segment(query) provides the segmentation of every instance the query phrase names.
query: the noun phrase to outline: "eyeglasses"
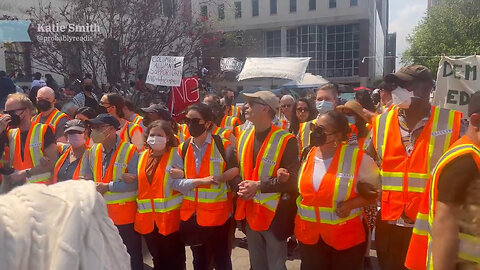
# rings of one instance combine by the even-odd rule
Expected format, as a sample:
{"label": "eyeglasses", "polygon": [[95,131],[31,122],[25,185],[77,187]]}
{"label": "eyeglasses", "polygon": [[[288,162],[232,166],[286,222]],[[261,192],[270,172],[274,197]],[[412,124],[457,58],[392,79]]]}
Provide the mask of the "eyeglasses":
{"label": "eyeglasses", "polygon": [[193,124],[197,124],[203,119],[197,118],[186,118],[188,117],[184,118],[184,121],[186,125]]}
{"label": "eyeglasses", "polygon": [[308,108],[297,108],[297,112],[299,112],[303,113],[308,112]]}
{"label": "eyeglasses", "polygon": [[10,114],[8,115],[16,114],[17,111],[22,111],[26,109],[27,108],[18,108],[20,109],[16,109],[2,112],[5,114]]}
{"label": "eyeglasses", "polygon": [[283,109],[292,107],[293,104],[283,104],[282,103],[281,108],[283,108]]}

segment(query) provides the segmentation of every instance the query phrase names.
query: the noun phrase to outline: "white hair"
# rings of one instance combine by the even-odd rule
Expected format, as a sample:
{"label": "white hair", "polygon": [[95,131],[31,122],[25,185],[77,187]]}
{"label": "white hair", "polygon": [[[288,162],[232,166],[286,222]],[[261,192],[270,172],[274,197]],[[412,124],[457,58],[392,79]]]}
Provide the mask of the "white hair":
{"label": "white hair", "polygon": [[281,99],[281,101],[284,100],[290,100],[294,102],[295,102],[295,100],[293,96],[289,94],[285,95],[283,95]]}

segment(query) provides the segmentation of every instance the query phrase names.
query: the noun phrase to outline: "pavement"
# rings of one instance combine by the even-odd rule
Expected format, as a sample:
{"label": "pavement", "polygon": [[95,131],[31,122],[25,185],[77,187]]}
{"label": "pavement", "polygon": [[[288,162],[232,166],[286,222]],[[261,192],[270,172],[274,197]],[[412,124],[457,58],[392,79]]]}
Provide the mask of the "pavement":
{"label": "pavement", "polygon": [[[232,257],[231,257],[234,270],[249,270],[250,268],[248,250],[244,248],[239,245],[240,241],[245,235],[241,231],[237,230],[235,236],[234,247],[232,251]],[[294,253],[287,259],[286,265],[288,270],[300,270],[300,259],[299,253],[297,248]],[[144,242],[143,248],[144,260],[145,265],[144,270],[151,270],[153,266],[152,259]],[[186,270],[193,270],[192,260],[193,261],[192,253],[189,247],[186,247]],[[370,251],[370,256],[373,266],[372,270],[380,270],[376,257],[376,252],[373,248]]]}

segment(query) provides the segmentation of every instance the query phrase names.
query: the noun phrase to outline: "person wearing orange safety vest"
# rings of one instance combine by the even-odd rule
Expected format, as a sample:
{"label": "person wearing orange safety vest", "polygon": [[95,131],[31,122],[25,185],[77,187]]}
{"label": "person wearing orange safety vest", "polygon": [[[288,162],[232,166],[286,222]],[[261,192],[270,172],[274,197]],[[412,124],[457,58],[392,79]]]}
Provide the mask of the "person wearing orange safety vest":
{"label": "person wearing orange safety vest", "polygon": [[54,107],[56,101],[55,98],[55,94],[54,90],[46,86],[39,89],[37,93],[36,100],[36,106],[39,112],[39,113],[32,118],[32,123],[39,123],[49,125],[54,133],[56,138],[57,142],[64,142],[67,140],[64,136],[64,127],[65,123],[69,120],[68,116]]}
{"label": "person wearing orange safety vest", "polygon": [[379,171],[377,166],[373,160],[355,145],[349,145],[345,141],[349,132],[348,120],[340,112],[330,111],[318,117],[315,125],[312,129],[310,141],[311,146],[302,154],[303,162],[300,169],[298,186],[300,195],[297,200],[297,214],[295,222],[295,235],[300,242],[301,269],[311,270],[318,269],[363,269],[364,256],[367,245],[367,236],[365,223],[362,216],[362,207],[370,204],[376,200],[380,183]]}
{"label": "person wearing orange safety vest", "polygon": [[140,115],[134,112],[135,107],[133,102],[129,99],[125,99],[125,105],[123,108],[124,117],[126,120],[139,126],[143,129],[141,130],[145,129],[145,127],[143,123],[143,117]]}
{"label": "person wearing orange safety vest", "polygon": [[113,115],[102,113],[95,118],[85,121],[92,127],[91,137],[95,144],[88,151],[88,159],[83,167],[80,175],[81,179],[94,180],[97,186],[97,191],[103,195],[106,203],[108,214],[117,228],[130,255],[131,269],[143,269],[143,258],[141,248],[141,237],[134,229],[134,221],[137,210],[136,197],[137,199],[137,175],[138,153],[134,145],[120,139],[116,132],[120,127],[120,123]]}
{"label": "person wearing orange safety vest", "polygon": [[88,156],[84,154],[89,147],[86,144],[87,133],[86,132],[86,125],[83,121],[76,119],[66,121],[65,128],[65,133],[67,140],[67,144],[61,145],[61,153],[54,166],[53,173],[53,183],[69,180],[76,180],[80,179],[80,175],[81,169],[86,162]]}
{"label": "person wearing orange safety vest", "polygon": [[233,148],[230,142],[212,134],[210,130],[213,126],[214,116],[210,106],[203,103],[199,103],[189,106],[185,120],[191,135],[178,149],[178,154],[184,161],[174,166],[184,170],[186,187],[182,188],[183,202],[180,211],[181,222],[180,227],[181,233],[184,234],[186,244],[192,246],[194,270],[207,269],[213,264],[219,269],[232,269],[230,240],[229,242],[232,211],[232,196],[228,182],[237,176],[239,171],[236,162]]}
{"label": "person wearing orange safety vest", "polygon": [[7,116],[3,117],[0,125],[2,133],[5,129],[8,139],[8,143],[5,148],[4,159],[9,159],[4,164],[4,168],[12,168],[15,170],[3,179],[3,181],[9,181],[12,186],[26,183],[35,183],[50,184],[51,180],[53,165],[58,156],[58,150],[52,130],[48,125],[37,123],[32,123],[31,119],[35,109],[29,98],[24,94],[15,93],[8,95],[3,113]]}
{"label": "person wearing orange safety vest", "polygon": [[272,124],[274,118],[279,107],[279,100],[271,91],[260,91],[252,94],[243,94],[248,106],[245,112],[246,119],[253,123],[253,127],[245,130],[240,134],[237,146],[237,158],[240,165],[240,173],[242,181],[238,185],[238,198],[235,216],[235,220],[246,220],[247,226],[246,230],[251,269],[286,269],[287,247],[287,238],[293,234],[293,224],[295,212],[295,201],[297,194],[297,174],[299,166],[297,142],[294,135]]}
{"label": "person wearing orange safety vest", "polygon": [[[476,93],[470,98],[469,111],[470,125],[465,136],[456,141],[440,159],[437,164],[423,196],[415,224],[406,259],[405,266],[412,270],[432,269],[435,264],[435,269],[477,269],[480,262],[480,255],[471,252],[478,250],[479,236],[473,228],[478,225],[474,222],[470,224],[473,218],[479,216],[477,212],[469,210],[472,204],[478,206],[478,197],[476,193],[480,178],[480,93]],[[438,244],[437,255],[432,262],[433,247],[432,243]],[[455,248],[458,244],[454,241],[459,241],[458,245],[461,249],[457,252]],[[460,260],[455,259],[458,252]],[[437,225],[432,228],[436,219]]]}
{"label": "person wearing orange safety vest", "polygon": [[128,121],[123,118],[124,116],[123,108],[125,107],[125,103],[123,97],[116,93],[109,93],[104,95],[103,95],[99,103],[99,108],[103,113],[107,113],[115,117],[120,123],[120,127],[116,133],[122,141],[125,141],[134,145],[140,152],[143,148],[144,144],[144,139],[142,133],[142,128],[138,125],[134,123]]}
{"label": "person wearing orange safety vest", "polygon": [[179,231],[180,217],[180,209],[182,202],[182,194],[174,190],[176,181],[173,177],[179,178],[183,178],[184,172],[174,168],[174,160],[179,159],[177,151],[177,147],[178,143],[175,137],[169,122],[162,120],[156,120],[149,125],[146,129],[146,150],[140,154],[138,166],[138,183],[137,212],[135,218],[135,230],[142,235],[153,258],[154,269],[164,269],[181,270],[185,269],[185,248]]}
{"label": "person wearing orange safety vest", "polygon": [[222,128],[232,130],[237,126],[241,124],[240,118],[231,116],[224,115],[221,121],[220,126]]}
{"label": "person wearing orange safety vest", "polygon": [[417,213],[426,184],[436,163],[445,151],[460,137],[461,119],[461,113],[451,110],[438,108],[429,104],[429,97],[433,84],[433,76],[427,68],[419,65],[403,67],[396,73],[387,75],[385,79],[387,83],[394,83],[398,87],[392,92],[395,108],[378,116],[372,125],[372,143],[367,150],[371,156],[375,157],[381,169],[382,183],[381,206],[380,216],[377,220],[376,229],[376,246],[380,265],[382,269],[404,269],[406,255]]}

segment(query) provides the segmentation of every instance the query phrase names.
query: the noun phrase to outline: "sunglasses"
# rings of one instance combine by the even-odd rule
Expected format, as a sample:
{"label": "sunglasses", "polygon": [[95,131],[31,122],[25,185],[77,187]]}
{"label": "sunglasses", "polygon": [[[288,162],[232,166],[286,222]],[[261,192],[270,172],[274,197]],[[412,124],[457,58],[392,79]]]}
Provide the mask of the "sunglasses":
{"label": "sunglasses", "polygon": [[297,108],[297,112],[299,112],[303,113],[308,112],[308,108]]}
{"label": "sunglasses", "polygon": [[186,125],[193,124],[197,124],[203,119],[197,118],[186,118],[188,117],[184,118],[184,121]]}
{"label": "sunglasses", "polygon": [[5,114],[10,114],[8,115],[16,114],[17,111],[22,111],[26,109],[27,108],[19,108],[21,109],[16,109],[2,112]]}

